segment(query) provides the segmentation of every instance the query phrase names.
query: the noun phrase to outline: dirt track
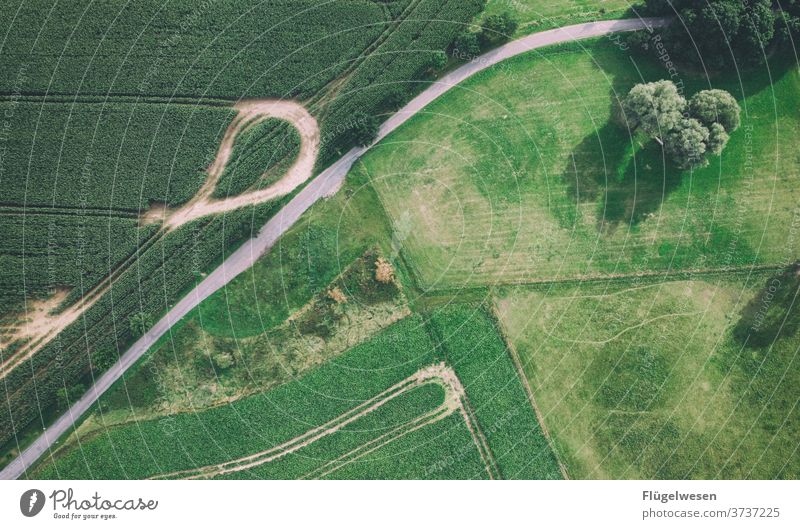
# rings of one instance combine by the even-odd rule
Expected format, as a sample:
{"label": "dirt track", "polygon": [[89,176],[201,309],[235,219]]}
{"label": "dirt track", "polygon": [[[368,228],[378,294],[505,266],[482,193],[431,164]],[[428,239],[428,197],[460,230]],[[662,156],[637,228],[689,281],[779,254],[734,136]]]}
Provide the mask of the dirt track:
{"label": "dirt track", "polygon": [[[301,105],[292,101],[268,100],[245,100],[233,106],[239,112],[224,134],[216,158],[208,170],[209,177],[193,199],[184,206],[171,213],[167,212],[165,225],[169,230],[173,230],[185,223],[204,216],[223,213],[247,206],[259,204],[288,194],[311,177],[319,149],[320,133],[316,119]],[[236,139],[246,129],[268,118],[279,118],[289,122],[295,126],[301,137],[300,151],[295,162],[280,180],[266,188],[223,199],[215,199],[211,196],[230,159]]]}
{"label": "dirt track", "polygon": [[[467,417],[464,390],[454,371],[442,362],[422,369],[363,403],[326,423],[276,446],[254,454],[222,463],[198,468],[156,475],[149,479],[206,479],[218,476],[247,470],[274,461],[299,450],[324,437],[335,433],[346,426],[376,410],[388,402],[414,388],[431,383],[439,384],[445,391],[444,401],[436,408],[358,447],[337,459],[326,463],[312,473],[318,477],[322,477],[363,456],[411,432],[440,420],[459,410]],[[490,462],[486,462],[487,471],[491,477],[490,466]],[[467,424],[471,431],[473,427],[468,420]]]}
{"label": "dirt track", "polygon": [[[157,205],[142,214],[142,223],[163,222],[164,228],[158,238],[188,222],[204,216],[223,213],[246,206],[259,204],[288,194],[311,177],[319,148],[319,128],[316,120],[304,107],[294,101],[268,100],[244,100],[233,106],[239,112],[224,134],[216,158],[208,170],[208,177],[195,196],[185,205],[173,211],[168,210],[162,205]],[[296,161],[279,181],[266,188],[224,199],[212,199],[212,194],[229,161],[237,137],[250,127],[269,118],[278,118],[289,122],[297,128],[301,138],[300,150]],[[0,379],[31,357],[59,333],[76,320],[107,292],[109,285],[117,277],[112,274],[109,281],[102,282],[88,292],[78,302],[58,313],[51,314],[51,310],[55,308],[66,295],[63,291],[50,299],[31,304],[26,313],[25,321],[13,328],[4,329],[1,345],[24,339],[27,343],[0,361]],[[39,310],[40,305],[48,310]]]}

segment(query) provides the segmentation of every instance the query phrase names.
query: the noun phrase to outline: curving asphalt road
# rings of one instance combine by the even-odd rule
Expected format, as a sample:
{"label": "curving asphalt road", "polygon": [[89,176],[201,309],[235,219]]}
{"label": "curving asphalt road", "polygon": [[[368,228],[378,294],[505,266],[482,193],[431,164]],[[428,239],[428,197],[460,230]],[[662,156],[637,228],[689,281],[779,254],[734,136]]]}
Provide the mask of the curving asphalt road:
{"label": "curving asphalt road", "polygon": [[[339,190],[352,164],[371,147],[360,147],[353,149],[314,179],[261,228],[257,236],[248,241],[226,259],[123,354],[118,362],[99,378],[81,399],[76,402],[13,461],[0,472],[0,479],[16,479],[27,473],[28,468],[51,449],[52,445],[67,432],[110,386],[148,350],[154,343],[191,310],[206,298],[252,266],[299,218],[314,202]],[[508,43],[484,54],[439,79],[398,111],[380,127],[376,143],[393,131],[438,97],[472,75],[513,56],[545,46],[615,33],[645,29],[666,25],[668,19],[650,18],[605,21],[579,24],[533,34]]]}

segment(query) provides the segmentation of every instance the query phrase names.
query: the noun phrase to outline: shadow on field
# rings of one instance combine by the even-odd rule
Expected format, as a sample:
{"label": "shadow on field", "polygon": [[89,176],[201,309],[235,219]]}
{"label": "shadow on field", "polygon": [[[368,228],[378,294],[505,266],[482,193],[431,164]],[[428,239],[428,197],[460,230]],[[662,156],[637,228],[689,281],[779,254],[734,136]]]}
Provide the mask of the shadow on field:
{"label": "shadow on field", "polygon": [[[635,225],[657,211],[666,197],[680,185],[682,172],[666,161],[662,147],[656,142],[629,132],[624,125],[619,124],[614,120],[609,120],[605,125],[585,137],[572,151],[567,165],[562,173],[571,199],[577,203],[597,203],[597,231],[609,233],[621,225]],[[612,116],[616,113],[617,109],[612,109]],[[611,99],[615,101],[614,91]]]}
{"label": "shadow on field", "polygon": [[734,338],[741,344],[754,348],[770,346],[773,342],[782,337],[795,335],[800,328],[800,262],[796,262],[780,273],[768,279],[764,286],[742,310],[740,319],[733,331]]}

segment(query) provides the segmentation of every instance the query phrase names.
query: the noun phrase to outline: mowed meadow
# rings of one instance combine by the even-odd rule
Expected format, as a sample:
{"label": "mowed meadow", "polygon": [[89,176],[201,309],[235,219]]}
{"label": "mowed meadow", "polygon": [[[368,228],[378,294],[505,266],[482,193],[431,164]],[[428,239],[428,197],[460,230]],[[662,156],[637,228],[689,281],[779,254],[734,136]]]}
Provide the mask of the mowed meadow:
{"label": "mowed meadow", "polygon": [[[739,279],[703,278],[661,283],[631,282],[557,287],[535,290],[518,287],[497,294],[499,316],[519,354],[545,422],[572,475],[581,479],[797,479],[800,472],[797,455],[800,429],[800,403],[796,294],[799,287],[796,268],[782,273],[753,275]],[[758,314],[767,298],[776,300],[760,328]]]}
{"label": "mowed meadow", "polygon": [[793,148],[800,124],[796,101],[800,80],[797,69],[780,60],[742,76],[684,77],[687,95],[710,86],[729,90],[742,106],[742,127],[733,134],[725,152],[704,168],[689,172],[673,168],[655,142],[645,143],[611,119],[615,104],[635,83],[668,77],[657,62],[633,56],[606,40],[548,49],[513,58],[465,82],[426,109],[366,156],[363,162],[392,219],[407,235],[403,245],[421,282],[428,290],[672,271],[737,268],[785,263],[797,256],[799,240],[790,233],[798,197],[798,161]]}

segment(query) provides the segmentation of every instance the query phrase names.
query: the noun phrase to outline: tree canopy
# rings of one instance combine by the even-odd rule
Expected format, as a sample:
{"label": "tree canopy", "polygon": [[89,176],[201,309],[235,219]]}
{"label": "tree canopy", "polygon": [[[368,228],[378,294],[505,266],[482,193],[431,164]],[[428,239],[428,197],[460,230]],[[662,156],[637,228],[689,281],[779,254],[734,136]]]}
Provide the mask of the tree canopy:
{"label": "tree canopy", "polygon": [[663,32],[664,40],[671,53],[681,61],[716,69],[735,64],[748,63],[759,63],[765,60],[768,46],[786,43],[789,34],[795,35],[800,24],[797,19],[799,12],[797,0],[787,0],[773,6],[772,0],[647,0],[645,9],[648,14],[674,16],[674,20]]}
{"label": "tree canopy", "polygon": [[688,169],[708,164],[706,154],[719,155],[727,144],[730,133],[740,125],[740,110],[737,102],[729,93],[719,89],[705,90],[697,93],[687,102],[672,81],[662,80],[635,85],[621,103],[625,119],[629,128],[640,130],[663,145],[665,151],[678,167]]}

